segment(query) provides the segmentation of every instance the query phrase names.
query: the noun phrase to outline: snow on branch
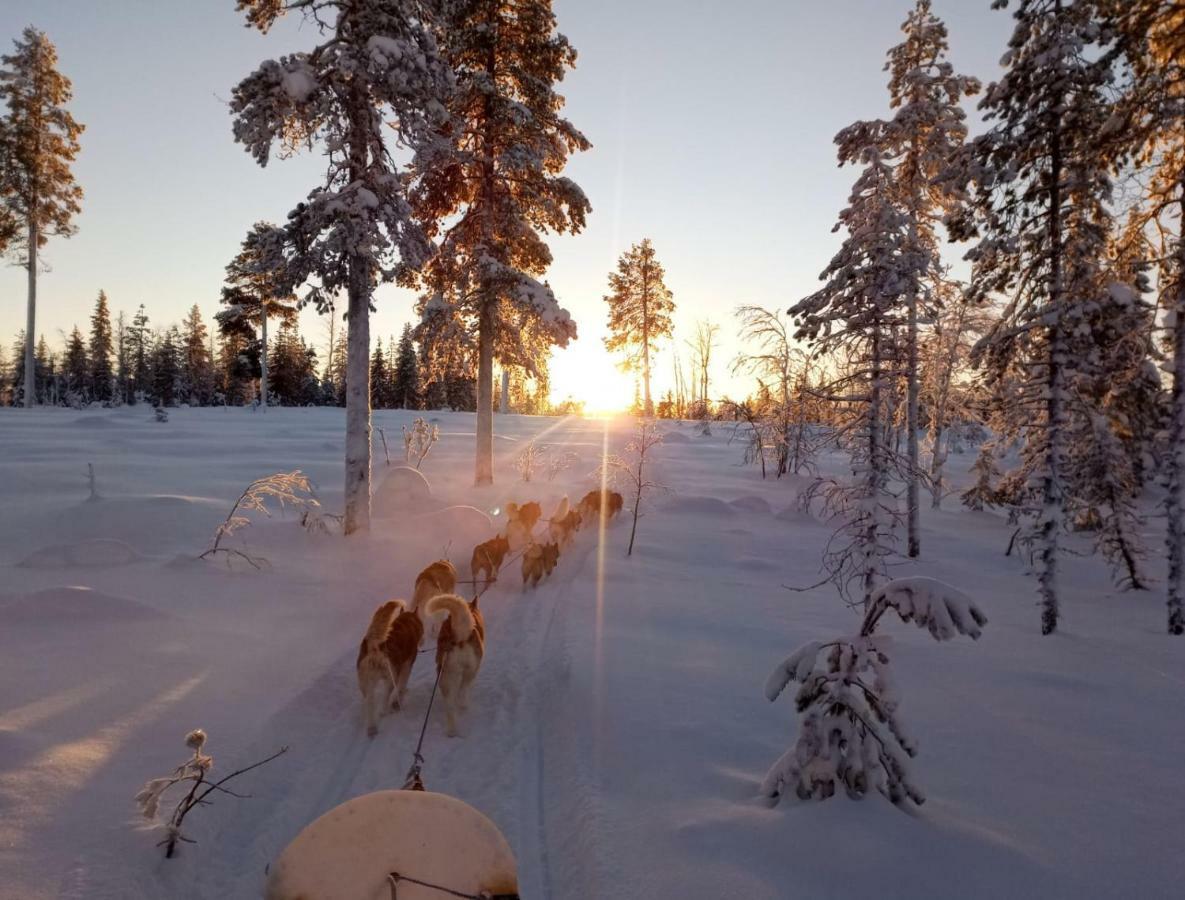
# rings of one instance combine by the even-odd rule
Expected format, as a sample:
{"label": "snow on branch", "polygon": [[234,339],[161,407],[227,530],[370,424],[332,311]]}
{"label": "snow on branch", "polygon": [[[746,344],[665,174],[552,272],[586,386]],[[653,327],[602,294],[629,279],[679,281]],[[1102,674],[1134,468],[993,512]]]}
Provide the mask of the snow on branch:
{"label": "snow on branch", "polygon": [[871,634],[880,618],[887,609],[894,609],[903,621],[910,622],[928,630],[935,640],[942,641],[949,640],[961,634],[976,640],[981,636],[981,627],[987,623],[987,618],[971,599],[956,589],[936,579],[921,576],[899,578],[885,584],[874,593],[866,614],[862,634]]}

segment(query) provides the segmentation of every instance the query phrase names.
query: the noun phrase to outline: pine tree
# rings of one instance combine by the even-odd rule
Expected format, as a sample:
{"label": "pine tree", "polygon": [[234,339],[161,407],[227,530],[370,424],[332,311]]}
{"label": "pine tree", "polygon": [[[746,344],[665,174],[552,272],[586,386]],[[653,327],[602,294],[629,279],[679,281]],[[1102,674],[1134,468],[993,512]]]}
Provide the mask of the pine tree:
{"label": "pine tree", "polygon": [[[35,332],[38,253],[51,236],[70,237],[76,230],[71,221],[79,212],[83,191],[75,182],[70,168],[79,150],[78,138],[83,129],[63,106],[72,98],[71,82],[57,71],[57,51],[45,34],[29,26],[15,42],[15,52],[0,57],[0,97],[7,102],[8,112],[0,129],[0,159],[4,160],[0,173],[0,230],[9,234],[17,221],[25,228],[25,233],[4,241],[10,253],[16,249],[28,274],[28,292],[25,358],[26,373],[32,370],[35,353],[32,339]],[[31,382],[25,385],[24,406],[32,407],[36,393]]]}
{"label": "pine tree", "polygon": [[394,404],[396,408],[415,409],[419,407],[419,382],[417,358],[411,325],[405,325],[398,344],[393,380]]}
{"label": "pine tree", "polygon": [[182,387],[181,396],[189,402],[197,405],[207,405],[212,401],[214,390],[214,377],[213,362],[208,341],[209,337],[208,330],[202,318],[199,306],[194,303],[183,323],[181,351]]}
{"label": "pine tree", "polygon": [[104,291],[100,290],[91,319],[89,346],[90,372],[89,376],[91,395],[96,402],[108,403],[113,399],[114,383],[114,374],[112,366],[114,347],[111,321],[107,298]]}
{"label": "pine tree", "polygon": [[271,319],[279,319],[282,326],[297,315],[296,299],[287,283],[282,258],[285,236],[281,230],[268,222],[257,222],[243,241],[239,251],[226,268],[226,285],[222,292],[221,302],[226,306],[215,316],[222,330],[237,330],[255,341],[257,327],[260,374],[259,407],[266,412],[269,394],[268,373],[268,326]]}
{"label": "pine tree", "polygon": [[1022,487],[1014,502],[1032,522],[1025,541],[1036,545],[1043,634],[1053,633],[1059,618],[1058,560],[1073,478],[1067,455],[1075,429],[1088,441],[1094,409],[1071,410],[1076,383],[1098,356],[1099,348],[1089,341],[1090,331],[1073,325],[1107,302],[1108,287],[1102,270],[1109,227],[1110,182],[1096,140],[1110,116],[1104,92],[1110,77],[1109,59],[1093,3],[1056,0],[1019,0],[1003,78],[989,87],[980,106],[990,127],[965,153],[975,184],[976,223],[966,216],[955,219],[955,237],[982,237],[969,256],[973,264],[973,290],[978,298],[999,295],[1011,298],[983,344],[989,381],[1014,380],[1020,388],[1016,400],[1000,407],[1005,416],[992,424],[1010,439],[1023,439],[1022,464],[1010,481]]}
{"label": "pine tree", "polygon": [[965,116],[959,104],[962,98],[979,92],[978,80],[955,74],[946,58],[948,50],[947,28],[932,12],[930,0],[918,0],[902,26],[906,40],[890,49],[885,67],[889,74],[890,106],[897,111],[893,119],[857,123],[837,135],[841,161],[851,161],[867,147],[874,146],[892,171],[892,186],[896,201],[908,217],[910,241],[931,260],[931,269],[918,272],[911,283],[903,286],[907,312],[905,331],[907,400],[906,404],[907,468],[907,553],[911,558],[920,554],[918,485],[920,469],[918,448],[919,336],[919,306],[929,319],[938,301],[931,285],[940,274],[937,222],[956,209],[960,198],[949,182],[939,178],[966,138]]}
{"label": "pine tree", "polygon": [[672,336],[673,295],[664,283],[665,273],[648,237],[622,255],[618,262],[618,270],[609,276],[610,294],[604,298],[609,307],[609,335],[605,340],[606,349],[611,352],[625,352],[623,365],[626,370],[640,369],[642,375],[644,415],[653,416],[651,392],[651,356],[660,340]]}
{"label": "pine tree", "polygon": [[541,277],[553,258],[539,231],[580,232],[590,207],[582,190],[560,173],[570,153],[590,147],[588,140],[559,114],[563,101],[554,88],[577,58],[566,37],[556,32],[551,0],[461,0],[449,5],[438,36],[444,56],[456,74],[456,88],[449,101],[451,152],[446,158],[427,158],[414,168],[418,179],[412,202],[431,237],[440,237],[441,249],[423,273],[426,301],[447,316],[464,321],[477,338],[476,484],[493,481],[493,368],[495,355],[503,365],[533,366],[539,357],[523,348],[524,319],[532,320],[548,343],[564,346],[575,336],[575,325]]}
{"label": "pine tree", "polygon": [[370,527],[369,309],[376,281],[389,281],[425,263],[432,245],[413,221],[401,177],[385,144],[391,128],[399,144],[410,151],[414,165],[423,165],[421,156],[439,147],[450,79],[425,20],[437,7],[412,0],[325,0],[314,5],[303,0],[239,0],[251,25],[265,32],[288,10],[297,10],[327,38],[319,47],[267,61],[235,88],[231,106],[235,119],[235,137],[265,166],[275,144],[283,151],[292,149],[294,134],[305,144],[321,143],[329,160],[325,182],[291,212],[285,230],[288,285],[311,283],[305,298],[323,312],[332,307],[332,298],[343,288],[348,293],[348,359],[344,533],[348,535]]}
{"label": "pine tree", "polygon": [[5,406],[10,405],[12,393],[11,386],[14,373],[4,346],[0,343],[0,406]]}
{"label": "pine tree", "polygon": [[64,363],[64,373],[66,380],[66,389],[79,402],[85,402],[89,394],[88,386],[90,367],[86,351],[86,347],[81,331],[75,325],[67,341]]}
{"label": "pine tree", "polygon": [[57,361],[50,349],[45,337],[41,335],[35,347],[34,356],[34,370],[33,387],[39,402],[56,405],[58,400],[57,381]]}

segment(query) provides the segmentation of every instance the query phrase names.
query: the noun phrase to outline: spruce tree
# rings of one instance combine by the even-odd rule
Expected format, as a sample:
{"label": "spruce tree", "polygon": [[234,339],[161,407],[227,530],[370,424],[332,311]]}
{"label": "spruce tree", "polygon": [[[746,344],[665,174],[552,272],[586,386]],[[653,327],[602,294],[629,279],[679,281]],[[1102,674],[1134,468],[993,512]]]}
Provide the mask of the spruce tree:
{"label": "spruce tree", "polygon": [[125,314],[122,310],[117,314],[115,332],[116,354],[116,389],[117,395],[121,402],[131,404],[132,400],[131,391],[131,341],[130,328],[127,322]]}
{"label": "spruce tree", "polygon": [[650,418],[654,411],[651,393],[651,356],[660,340],[672,336],[673,295],[664,282],[665,273],[655,254],[651,241],[647,237],[620,257],[617,270],[609,275],[610,294],[603,298],[609,307],[609,336],[604,340],[607,351],[624,353],[623,367],[627,370],[641,370],[643,394],[642,414]]}
{"label": "spruce tree", "polygon": [[461,0],[448,4],[437,35],[442,52],[457,78],[448,106],[453,118],[447,129],[451,144],[448,156],[424,158],[414,169],[417,179],[412,201],[429,235],[440,239],[441,248],[423,274],[427,305],[465,324],[477,344],[477,406],[475,480],[479,486],[493,481],[493,370],[495,355],[503,365],[533,366],[537,358],[526,352],[520,339],[524,318],[533,319],[548,342],[564,347],[575,335],[575,325],[542,277],[553,259],[539,232],[580,232],[591,205],[577,185],[560,173],[570,153],[590,147],[588,140],[560,114],[563,100],[554,88],[577,57],[566,37],[556,32],[551,0]]}
{"label": "spruce tree", "polygon": [[393,380],[393,397],[395,408],[414,409],[419,408],[419,383],[417,358],[411,326],[405,325],[398,344]]}
{"label": "spruce tree", "polygon": [[372,408],[386,409],[391,407],[389,391],[389,383],[386,356],[384,352],[382,339],[378,338],[371,360],[370,370],[371,404]]}
{"label": "spruce tree", "polygon": [[153,353],[152,370],[152,392],[154,404],[158,407],[171,407],[176,405],[182,372],[178,347],[180,343],[179,333],[174,325],[165,331]]}
{"label": "spruce tree", "polygon": [[66,389],[79,401],[84,402],[89,395],[88,385],[90,369],[85,343],[81,331],[75,325],[67,341],[64,363],[64,373],[66,380]]}
{"label": "spruce tree", "polygon": [[336,293],[347,291],[348,346],[344,534],[370,528],[370,495],[369,316],[374,287],[420,267],[431,254],[431,245],[414,220],[387,140],[396,141],[411,154],[413,166],[424,164],[420,157],[439,148],[447,114],[443,105],[451,85],[449,69],[441,60],[426,18],[437,10],[437,4],[400,0],[238,0],[251,25],[265,32],[288,10],[298,11],[326,39],[317,47],[265,62],[233,90],[234,136],[265,166],[275,145],[286,153],[298,144],[322,147],[328,159],[325,181],[290,213],[285,232],[286,283],[293,287],[309,283],[304,299],[323,312],[332,308]]}
{"label": "spruce tree", "polygon": [[152,392],[151,377],[151,336],[148,326],[149,319],[144,304],[141,303],[129,329],[130,358],[132,379],[132,391],[129,402],[134,402],[138,394],[148,395]]}
{"label": "spruce tree", "polygon": [[[51,236],[69,237],[77,230],[71,221],[79,212],[83,191],[75,182],[70,168],[79,150],[78,138],[83,129],[65,108],[72,96],[71,82],[57,70],[57,51],[44,33],[28,26],[14,43],[14,52],[0,57],[0,96],[9,108],[0,128],[2,166],[0,172],[0,230],[12,238],[4,240],[9,253],[16,252],[27,271],[28,287],[25,363],[26,377],[31,380],[35,353],[32,340],[35,333],[38,253]],[[30,380],[24,392],[24,406],[32,407],[36,392]],[[14,224],[19,222],[25,233],[11,235]]]}
{"label": "spruce tree", "polygon": [[89,342],[90,371],[89,375],[91,395],[96,402],[108,403],[113,399],[114,385],[114,374],[112,364],[114,349],[112,326],[107,298],[104,291],[100,290],[91,319],[91,326]]}

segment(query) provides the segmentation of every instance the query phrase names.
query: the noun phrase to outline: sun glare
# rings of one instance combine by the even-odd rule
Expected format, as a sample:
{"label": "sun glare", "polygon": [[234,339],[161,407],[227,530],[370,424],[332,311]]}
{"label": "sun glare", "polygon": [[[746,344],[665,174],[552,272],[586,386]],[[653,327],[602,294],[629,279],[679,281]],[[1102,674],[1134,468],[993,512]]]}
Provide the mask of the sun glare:
{"label": "sun glare", "polygon": [[601,415],[628,410],[634,402],[635,382],[632,374],[622,372],[599,343],[581,346],[579,341],[554,354],[551,363],[551,400],[556,406],[569,398],[583,404],[585,413]]}

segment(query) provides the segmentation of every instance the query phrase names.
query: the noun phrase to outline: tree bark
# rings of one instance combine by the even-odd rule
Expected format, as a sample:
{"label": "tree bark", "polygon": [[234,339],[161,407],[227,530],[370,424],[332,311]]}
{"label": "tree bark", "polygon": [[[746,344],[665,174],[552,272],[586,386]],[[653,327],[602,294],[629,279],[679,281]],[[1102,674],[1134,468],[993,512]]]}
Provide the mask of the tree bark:
{"label": "tree bark", "polygon": [[[1059,477],[1064,407],[1063,398],[1063,350],[1061,266],[1061,191],[1060,180],[1062,169],[1060,132],[1060,122],[1055,122],[1050,145],[1050,285],[1049,290],[1051,311],[1048,341],[1047,391],[1046,404],[1047,427],[1044,476],[1042,480],[1042,503],[1038,579],[1042,606],[1041,631],[1044,636],[1056,631],[1059,615],[1059,605],[1057,577],[1060,527],[1063,514]],[[1062,2],[1058,0],[1055,9],[1060,16]]]}
{"label": "tree bark", "polygon": [[917,290],[909,292],[907,347],[908,360],[907,385],[907,413],[906,417],[908,470],[907,476],[907,554],[911,559],[920,556],[919,512],[919,495],[918,474],[919,470],[918,425],[918,347]]}
{"label": "tree bark", "polygon": [[[365,256],[355,251],[349,258],[347,371],[344,512],[343,531],[345,535],[368,531],[370,526],[371,443],[369,307],[371,283],[370,263]],[[358,182],[364,179],[367,170],[369,114],[366,97],[355,87],[351,111],[349,159],[351,181]]]}
{"label": "tree bark", "polygon": [[882,437],[880,431],[881,399],[881,369],[880,322],[875,322],[871,337],[871,370],[867,425],[868,459],[867,494],[870,508],[864,512],[869,518],[864,530],[863,565],[862,585],[863,589],[863,609],[868,612],[876,585],[879,534],[878,519],[880,512],[880,495],[883,482],[883,464]]}
{"label": "tree bark", "polygon": [[31,216],[28,224],[28,252],[27,273],[28,277],[27,320],[25,340],[24,408],[34,407],[36,384],[35,335],[37,272],[38,228],[34,219]]}
{"label": "tree bark", "polygon": [[501,385],[500,408],[500,413],[505,414],[509,414],[509,396],[510,374],[508,369],[504,367],[502,370]]}
{"label": "tree bark", "polygon": [[492,435],[493,417],[492,406],[494,303],[489,297],[483,300],[479,316],[479,333],[478,337],[479,351],[477,388],[475,485],[493,484]]}
{"label": "tree bark", "polygon": [[261,368],[260,391],[260,409],[266,413],[268,402],[268,369],[267,365],[268,323],[268,316],[267,301],[261,305],[261,347],[260,360]]}
{"label": "tree bark", "polygon": [[648,308],[649,292],[649,267],[644,262],[642,274],[642,336],[643,352],[644,414],[646,418],[652,418],[654,412],[651,394],[650,373],[649,338],[649,312]]}
{"label": "tree bark", "polygon": [[[1185,267],[1185,235],[1179,235],[1177,247],[1177,278],[1173,333],[1173,383],[1172,387],[1168,469],[1168,491],[1166,500],[1168,568],[1167,585],[1167,631],[1173,635],[1185,635],[1185,610],[1183,604],[1185,589],[1185,479]],[[1185,178],[1181,185],[1181,213],[1185,216]]]}

